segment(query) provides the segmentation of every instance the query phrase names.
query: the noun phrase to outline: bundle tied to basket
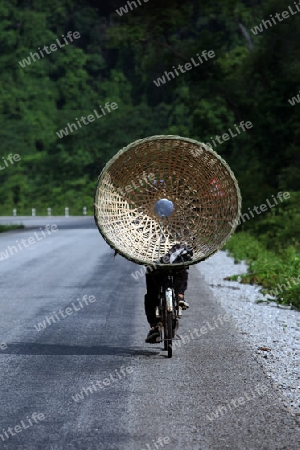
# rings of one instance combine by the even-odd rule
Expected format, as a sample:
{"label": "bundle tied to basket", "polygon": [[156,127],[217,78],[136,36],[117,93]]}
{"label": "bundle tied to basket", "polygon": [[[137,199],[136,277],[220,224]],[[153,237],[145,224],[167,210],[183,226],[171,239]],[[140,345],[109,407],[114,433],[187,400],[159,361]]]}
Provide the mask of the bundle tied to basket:
{"label": "bundle tied to basket", "polygon": [[[105,166],[99,177],[96,189],[94,207],[95,222],[102,236],[111,247],[126,258],[139,264],[161,266],[160,260],[174,245],[180,243],[193,249],[193,258],[186,265],[194,264],[207,258],[223,247],[236,228],[240,214],[241,202],[239,187],[234,175],[225,161],[207,145],[185,137],[162,135],[138,140],[119,151]],[[158,202],[163,199],[174,206],[169,216],[160,217],[155,209]]]}

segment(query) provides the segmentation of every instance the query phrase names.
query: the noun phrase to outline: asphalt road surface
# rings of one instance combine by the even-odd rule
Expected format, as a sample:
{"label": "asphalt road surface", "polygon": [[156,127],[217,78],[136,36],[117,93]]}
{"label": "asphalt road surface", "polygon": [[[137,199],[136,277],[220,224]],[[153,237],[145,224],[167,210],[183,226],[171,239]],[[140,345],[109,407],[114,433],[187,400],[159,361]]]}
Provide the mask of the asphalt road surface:
{"label": "asphalt road surface", "polygon": [[300,433],[296,418],[283,408],[276,392],[249,350],[244,336],[240,335],[213,297],[201,275],[201,265],[191,267],[189,285],[186,297],[191,306],[183,315],[179,332],[182,337],[170,360],[160,345],[149,345],[144,342],[148,329],[143,303],[145,289],[143,276],[135,280],[132,274],[141,268],[119,256],[113,259],[113,252],[102,239],[91,217],[73,218],[28,218],[29,229],[5,233],[0,235],[0,382],[1,398],[0,421],[0,449],[23,450],[158,450],[224,450],[295,450],[300,448]]}

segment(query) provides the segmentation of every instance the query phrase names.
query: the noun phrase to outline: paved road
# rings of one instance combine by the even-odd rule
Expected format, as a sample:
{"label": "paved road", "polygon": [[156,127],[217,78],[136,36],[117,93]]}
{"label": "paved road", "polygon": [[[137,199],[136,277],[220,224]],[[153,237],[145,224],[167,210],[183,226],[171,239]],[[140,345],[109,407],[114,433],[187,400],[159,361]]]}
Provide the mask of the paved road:
{"label": "paved road", "polygon": [[[0,384],[1,398],[0,421],[0,448],[12,450],[157,450],[224,450],[295,450],[300,448],[299,424],[281,405],[278,396],[249,350],[245,341],[213,297],[201,275],[201,265],[191,268],[187,298],[191,306],[184,314],[179,332],[183,338],[172,359],[167,359],[160,345],[153,346],[143,343],[148,327],[143,309],[144,278],[134,279],[131,274],[141,268],[119,256],[113,259],[113,252],[102,239],[91,218],[31,218],[30,229],[0,234],[0,253],[9,255],[0,261]],[[49,232],[43,231],[47,223]]]}

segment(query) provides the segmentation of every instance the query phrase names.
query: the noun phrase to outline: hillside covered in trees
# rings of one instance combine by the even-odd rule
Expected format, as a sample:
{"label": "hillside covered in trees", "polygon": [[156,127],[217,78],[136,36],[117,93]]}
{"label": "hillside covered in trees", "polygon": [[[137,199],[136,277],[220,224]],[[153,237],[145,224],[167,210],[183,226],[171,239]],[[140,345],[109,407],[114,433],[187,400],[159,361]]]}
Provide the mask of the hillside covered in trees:
{"label": "hillside covered in trees", "polygon": [[[93,212],[93,197],[98,175],[106,163],[119,149],[140,138],[158,134],[176,134],[206,142],[227,161],[237,177],[242,192],[244,218],[239,229],[258,237],[268,251],[290,252],[294,263],[299,260],[300,142],[300,6],[296,3],[289,5],[284,0],[226,0],[222,1],[142,0],[131,1],[119,0],[1,0],[0,7],[1,75],[0,115],[1,119],[0,215],[11,214],[16,207],[19,215],[29,215],[34,206],[38,215],[45,215],[48,207],[52,207],[52,215],[63,214],[65,205],[70,208],[70,215],[82,214],[82,207],[86,205],[88,214]],[[266,212],[253,213],[254,209],[276,198],[279,192],[291,194],[273,208],[268,206]]]}

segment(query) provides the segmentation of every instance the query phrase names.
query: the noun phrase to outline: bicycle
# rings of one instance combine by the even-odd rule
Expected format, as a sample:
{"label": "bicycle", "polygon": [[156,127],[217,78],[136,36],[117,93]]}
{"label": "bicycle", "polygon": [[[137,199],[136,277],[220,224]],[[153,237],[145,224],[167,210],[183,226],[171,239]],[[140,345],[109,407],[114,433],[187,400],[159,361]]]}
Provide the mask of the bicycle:
{"label": "bicycle", "polygon": [[[175,337],[175,334],[179,326],[178,319],[180,319],[182,315],[182,308],[179,304],[178,300],[178,296],[174,288],[173,275],[176,270],[175,268],[173,269],[164,269],[164,275],[163,280],[160,286],[159,305],[156,311],[156,317],[160,320],[158,324],[160,331],[160,342],[164,342],[164,350],[168,352],[168,358],[171,358],[173,352],[172,345],[172,341]],[[173,202],[167,199],[161,199],[156,202],[154,209],[161,220],[160,222],[161,232],[159,242],[159,247],[163,238],[164,222],[172,213],[174,209]],[[178,257],[184,266],[185,261],[182,255],[188,253],[185,249]],[[165,262],[164,257],[161,259]],[[172,262],[170,257],[170,262]]]}
{"label": "bicycle", "polygon": [[[99,175],[94,200],[94,216],[99,232],[112,249],[128,260],[137,264],[160,269],[165,263],[165,269],[177,264],[176,260],[167,262],[161,260],[173,244],[180,243],[192,246],[193,255],[186,265],[193,265],[208,258],[221,249],[236,229],[241,212],[241,196],[237,181],[229,166],[220,156],[204,143],[183,137],[171,135],[159,135],[137,140],[123,148],[109,160]],[[161,296],[159,312],[163,324],[162,338],[166,348],[171,353],[172,347],[170,330],[168,331],[168,307],[179,315],[175,299],[167,302],[165,292]],[[159,300],[155,289],[154,299],[149,295],[149,302],[153,301],[148,322],[152,326],[145,341],[151,343],[151,335],[161,338],[155,329],[155,306]],[[185,266],[179,262],[178,266]]]}
{"label": "bicycle", "polygon": [[173,285],[173,276],[174,270],[166,270],[160,288],[160,292],[159,305],[156,309],[156,317],[161,320],[158,323],[160,331],[161,342],[164,342],[164,350],[168,352],[168,358],[171,358],[173,353],[172,341],[175,337],[175,334],[179,326],[178,319],[180,319],[182,315],[182,307],[179,306],[178,297]]}

